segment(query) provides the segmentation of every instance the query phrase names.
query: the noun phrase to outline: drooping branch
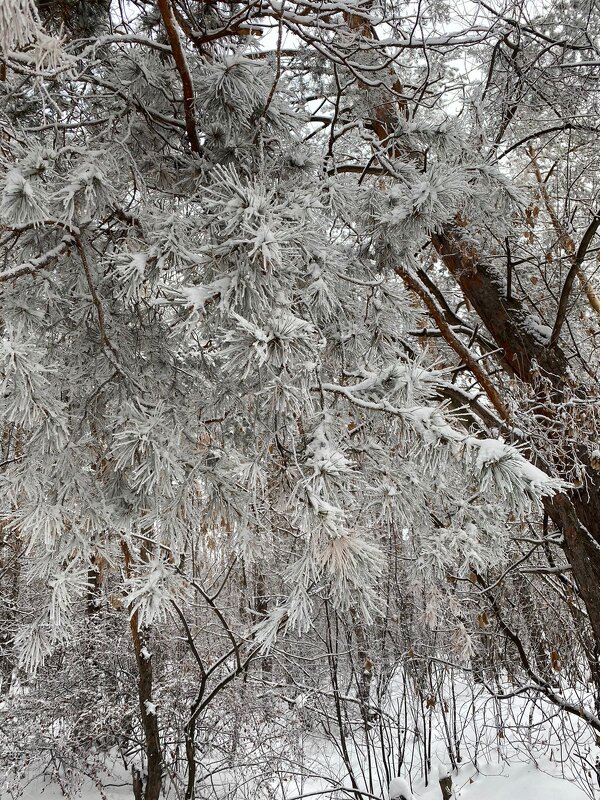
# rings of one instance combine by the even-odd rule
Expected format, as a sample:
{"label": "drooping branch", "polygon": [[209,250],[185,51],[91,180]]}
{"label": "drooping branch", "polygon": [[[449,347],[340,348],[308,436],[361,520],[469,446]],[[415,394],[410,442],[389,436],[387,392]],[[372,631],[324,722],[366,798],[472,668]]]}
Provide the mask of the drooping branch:
{"label": "drooping branch", "polygon": [[[489,593],[490,587],[486,585],[481,576],[475,573],[477,582],[486,592],[497,622],[500,629],[516,649],[523,668],[533,684],[532,689],[537,692],[541,692],[546,698],[558,708],[583,720],[594,730],[600,732],[600,718],[579,704],[571,703],[554,690],[550,683],[535,671],[532,666],[520,637],[506,622],[501,613],[499,604],[493,593]],[[492,691],[490,692],[499,699],[506,699],[508,695],[498,694]]]}

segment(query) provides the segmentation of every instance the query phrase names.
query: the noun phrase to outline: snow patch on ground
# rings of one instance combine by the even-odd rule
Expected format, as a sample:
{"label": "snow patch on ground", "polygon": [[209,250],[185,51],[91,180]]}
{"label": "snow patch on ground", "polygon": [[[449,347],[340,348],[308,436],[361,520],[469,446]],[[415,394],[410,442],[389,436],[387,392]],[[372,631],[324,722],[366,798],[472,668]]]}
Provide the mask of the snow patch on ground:
{"label": "snow patch on ground", "polygon": [[[489,764],[481,766],[479,773],[471,766],[462,768],[457,775],[452,775],[455,800],[590,800],[583,790],[566,780],[554,776],[538,768],[533,764],[517,764],[508,765]],[[441,792],[439,786],[434,782],[429,787],[415,786],[413,792],[415,800],[441,800]]]}

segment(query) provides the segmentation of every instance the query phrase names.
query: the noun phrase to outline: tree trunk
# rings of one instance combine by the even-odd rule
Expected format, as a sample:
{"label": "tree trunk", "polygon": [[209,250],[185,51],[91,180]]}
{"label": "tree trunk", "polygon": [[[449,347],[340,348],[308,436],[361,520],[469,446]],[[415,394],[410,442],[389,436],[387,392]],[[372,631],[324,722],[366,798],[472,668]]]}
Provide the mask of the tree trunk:
{"label": "tree trunk", "polygon": [[[145,778],[136,767],[132,767],[133,785],[134,796],[135,800],[159,800],[162,787],[162,755],[157,715],[155,706],[152,699],[153,680],[152,655],[146,645],[144,633],[139,624],[139,616],[137,610],[130,617],[130,629],[138,672],[138,696],[141,722],[144,734],[147,769]],[[131,572],[131,554],[126,542],[122,541],[121,545],[124,556],[125,571],[129,578]]]}
{"label": "tree trunk", "polygon": [[[444,233],[432,236],[434,247],[460,286],[464,294],[501,350],[499,357],[505,368],[525,382],[535,386],[538,377],[544,377],[552,387],[554,402],[560,401],[570,367],[568,359],[559,346],[550,347],[540,344],[526,325],[527,310],[518,299],[507,300],[503,295],[503,280],[488,266],[482,263],[471,247],[461,243],[454,232],[449,228]],[[548,514],[563,534],[565,552],[584,601],[594,635],[596,650],[600,650],[600,487],[597,474],[589,464],[586,454],[582,453],[581,458],[587,469],[587,483],[585,490],[556,495],[544,503]],[[540,398],[540,411],[551,418],[552,412]],[[560,463],[554,467],[560,472]],[[595,674],[596,686],[600,687]]]}
{"label": "tree trunk", "polygon": [[[151,654],[145,645],[142,633],[139,626],[138,615],[135,611],[130,620],[130,626],[138,670],[138,693],[140,712],[146,747],[147,773],[145,784],[137,769],[133,769],[134,795],[139,800],[159,800],[162,786],[162,758],[157,716],[155,707],[152,700],[153,675]],[[140,793],[143,786],[143,795]]]}
{"label": "tree trunk", "polygon": [[371,691],[374,663],[366,631],[360,621],[357,613],[352,609],[351,614],[353,625],[353,630],[357,646],[355,664],[357,676],[357,695],[360,705],[361,715],[366,728],[371,727],[374,716],[371,707]]}
{"label": "tree trunk", "polygon": [[0,697],[8,694],[11,686],[16,665],[11,653],[13,644],[13,636],[19,590],[19,581],[22,559],[15,557],[20,548],[20,541],[16,535],[9,536],[0,523],[0,572],[3,576],[2,583],[0,625]]}
{"label": "tree trunk", "polygon": [[[461,222],[458,218],[455,224],[448,224],[442,231],[432,235],[432,244],[448,270],[461,288],[462,292],[499,348],[498,360],[510,374],[535,387],[541,377],[550,386],[552,403],[560,401],[571,371],[568,358],[557,342],[547,345],[538,339],[527,324],[529,309],[519,298],[508,297],[503,277],[485,262],[470,242],[463,240]],[[557,495],[545,502],[547,512],[564,536],[564,548],[586,608],[594,638],[596,651],[600,654],[600,487],[597,476],[584,453],[580,456],[587,469],[587,483],[584,490]],[[407,112],[406,102],[402,97],[402,85],[393,69],[379,62],[382,70],[387,70],[397,98],[392,102],[381,102],[369,109],[365,116],[382,149],[388,153],[391,145],[394,156],[421,161],[421,154],[404,151],[396,142],[395,132],[399,121]],[[344,18],[350,30],[370,41],[377,40],[377,34],[371,23],[364,18],[347,13]],[[552,408],[544,406],[544,397],[540,396],[540,414],[552,419]],[[592,677],[600,694],[600,670],[597,665],[592,671]],[[365,99],[369,102],[369,91],[362,86]],[[377,52],[372,50],[373,62],[380,58]],[[559,475],[562,464],[554,464],[554,468]]]}
{"label": "tree trunk", "polygon": [[442,795],[442,800],[452,800],[453,796],[452,781],[452,776],[448,776],[440,778],[439,782]]}

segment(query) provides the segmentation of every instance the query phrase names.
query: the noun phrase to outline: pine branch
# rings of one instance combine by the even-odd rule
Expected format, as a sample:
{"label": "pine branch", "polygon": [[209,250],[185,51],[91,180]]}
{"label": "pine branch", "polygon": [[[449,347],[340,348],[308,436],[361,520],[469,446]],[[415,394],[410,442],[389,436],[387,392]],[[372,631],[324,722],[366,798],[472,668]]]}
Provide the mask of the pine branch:
{"label": "pine branch", "polygon": [[433,297],[417,276],[403,266],[398,266],[394,270],[402,279],[406,286],[418,296],[427,308],[438,327],[444,339],[462,360],[465,365],[478,381],[501,418],[506,422],[510,422],[510,413],[489,377],[469,350],[453,332],[446,320],[443,312],[439,307]]}
{"label": "pine branch", "polygon": [[186,58],[176,26],[175,20],[169,0],[158,0],[158,5],[171,47],[174,60],[182,82],[183,90],[183,101],[187,135],[192,152],[197,155],[201,154],[202,149],[197,135],[195,113],[193,84]]}
{"label": "pine branch", "polygon": [[50,250],[43,254],[6,270],[0,274],[0,283],[3,283],[14,280],[25,275],[31,275],[41,270],[48,268],[54,264],[57,259],[68,251],[75,241],[73,236],[68,235],[64,237],[59,244]]}

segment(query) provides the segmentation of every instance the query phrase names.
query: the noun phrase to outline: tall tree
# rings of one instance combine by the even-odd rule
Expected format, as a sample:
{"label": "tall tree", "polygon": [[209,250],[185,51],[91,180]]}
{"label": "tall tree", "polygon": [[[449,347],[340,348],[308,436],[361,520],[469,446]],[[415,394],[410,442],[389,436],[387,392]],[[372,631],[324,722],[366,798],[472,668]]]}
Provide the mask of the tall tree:
{"label": "tall tree", "polygon": [[[322,605],[352,619],[363,665],[371,658],[365,626],[385,615],[380,583],[389,557],[408,546],[417,568],[413,589],[426,583],[438,608],[453,593],[446,574],[486,587],[483,572],[508,560],[511,525],[544,506],[560,529],[597,645],[600,640],[596,454],[587,437],[595,430],[595,295],[589,270],[596,216],[576,245],[571,227],[587,213],[581,205],[571,214],[574,166],[548,165],[546,152],[520,153],[536,138],[522,132],[533,102],[541,104],[539,136],[581,136],[565,150],[581,166],[592,123],[570,118],[570,99],[580,66],[558,80],[551,17],[525,24],[477,5],[461,31],[437,3],[411,12],[393,2],[383,10],[367,4],[188,3],[171,0],[118,4],[10,1],[0,17],[3,103],[0,296],[2,301],[2,468],[3,550],[19,561],[9,641],[16,662],[34,670],[80,628],[82,608],[102,607],[103,582],[127,610],[138,673],[138,696],[148,770],[134,771],[135,797],[153,800],[161,793],[160,713],[153,692],[152,631],[173,613],[202,672],[202,688],[185,726],[186,744],[193,750],[196,718],[206,706],[205,665],[186,616],[190,593],[198,592],[232,645],[217,665],[234,660],[223,685],[243,674],[260,646],[270,647],[283,630],[307,631]],[[255,616],[231,626],[210,589],[197,581],[195,552],[209,540],[260,586]],[[560,50],[580,60],[592,16],[583,14]],[[358,683],[365,725],[369,722],[370,667]],[[544,692],[560,703],[545,676],[529,671]],[[593,180],[581,179],[576,196],[594,197]],[[454,630],[464,630],[463,610],[452,603]],[[467,57],[471,76],[457,72],[457,55]],[[550,96],[537,87],[547,74]]]}

